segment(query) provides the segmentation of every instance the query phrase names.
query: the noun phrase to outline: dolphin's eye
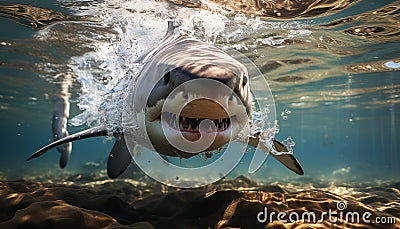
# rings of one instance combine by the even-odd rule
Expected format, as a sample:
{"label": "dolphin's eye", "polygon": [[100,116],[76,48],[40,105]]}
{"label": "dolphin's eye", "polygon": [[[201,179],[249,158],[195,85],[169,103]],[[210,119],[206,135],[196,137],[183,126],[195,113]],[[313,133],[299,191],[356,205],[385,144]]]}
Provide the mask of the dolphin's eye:
{"label": "dolphin's eye", "polygon": [[170,80],[170,72],[167,72],[164,76],[164,78],[163,76],[165,84],[168,84]]}
{"label": "dolphin's eye", "polygon": [[243,76],[243,86],[245,86],[248,82],[248,77],[247,76]]}

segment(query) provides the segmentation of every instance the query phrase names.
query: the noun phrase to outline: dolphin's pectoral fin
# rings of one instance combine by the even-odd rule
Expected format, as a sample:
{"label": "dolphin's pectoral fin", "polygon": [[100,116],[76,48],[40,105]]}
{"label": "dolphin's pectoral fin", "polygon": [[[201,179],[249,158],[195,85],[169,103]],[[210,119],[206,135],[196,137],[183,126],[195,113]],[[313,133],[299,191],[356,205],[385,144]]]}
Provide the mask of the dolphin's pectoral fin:
{"label": "dolphin's pectoral fin", "polygon": [[95,127],[67,136],[56,141],[40,149],[33,154],[27,159],[28,161],[34,158],[36,158],[42,155],[51,149],[60,145],[74,141],[93,137],[102,136],[108,136],[108,132],[105,126],[98,126],[100,127]]}
{"label": "dolphin's pectoral fin", "polygon": [[[294,154],[287,154],[275,155],[272,153],[270,154],[273,156],[284,165],[291,170],[296,173],[300,175],[304,175],[304,172],[300,164],[297,159],[292,155]],[[284,145],[280,142],[274,139],[274,143],[275,149],[279,152],[281,152],[288,151]]]}
{"label": "dolphin's pectoral fin", "polygon": [[124,172],[131,162],[132,161],[132,157],[126,145],[126,143],[123,136],[121,134],[120,136],[116,136],[116,141],[109,155],[108,161],[107,164],[107,173],[110,178],[116,178]]}
{"label": "dolphin's pectoral fin", "polygon": [[[253,137],[249,138],[249,140],[247,144],[256,148],[258,147],[262,150],[267,153],[269,153],[274,157],[286,167],[296,173],[300,175],[301,175],[305,174],[300,164],[296,158],[291,154],[286,154],[276,155],[272,153],[270,153],[268,148],[264,145],[262,144],[258,144],[259,142],[259,138],[257,134],[255,137]],[[274,139],[273,141],[274,145],[276,151],[281,152],[286,152],[288,151],[286,147],[281,143],[278,141]],[[258,164],[256,167],[260,167]]]}
{"label": "dolphin's pectoral fin", "polygon": [[289,169],[296,173],[300,175],[304,175],[304,172],[300,164],[296,158],[291,154],[289,154],[275,155],[271,153],[271,155],[272,155],[285,166]]}

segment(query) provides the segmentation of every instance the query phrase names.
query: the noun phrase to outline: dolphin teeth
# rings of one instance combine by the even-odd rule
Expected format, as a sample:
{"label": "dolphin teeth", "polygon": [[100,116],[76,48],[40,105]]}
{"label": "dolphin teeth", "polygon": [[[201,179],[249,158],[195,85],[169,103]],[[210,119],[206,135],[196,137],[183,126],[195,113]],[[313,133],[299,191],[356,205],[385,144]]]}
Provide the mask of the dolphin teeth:
{"label": "dolphin teeth", "polygon": [[222,121],[221,120],[217,120],[217,129],[221,131],[222,129]]}
{"label": "dolphin teeth", "polygon": [[217,128],[218,128],[218,120],[217,119],[212,121],[214,122],[214,123]]}
{"label": "dolphin teeth", "polygon": [[[195,132],[199,132],[200,128],[199,127],[200,123],[205,119],[197,118],[190,118],[182,116],[177,115],[177,114],[166,112],[165,114],[169,124],[172,128],[174,128],[178,130]],[[230,124],[230,118],[224,118],[222,119],[210,119],[210,123],[211,122],[209,126],[205,126],[206,131],[223,131],[229,128]]]}

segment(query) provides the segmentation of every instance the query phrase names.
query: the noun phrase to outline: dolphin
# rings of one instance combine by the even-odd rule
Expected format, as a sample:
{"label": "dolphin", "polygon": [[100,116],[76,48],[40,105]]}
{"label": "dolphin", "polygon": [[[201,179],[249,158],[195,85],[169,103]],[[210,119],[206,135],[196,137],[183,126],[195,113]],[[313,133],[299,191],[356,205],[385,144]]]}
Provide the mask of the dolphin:
{"label": "dolphin", "polygon": [[[139,138],[132,142],[125,136],[129,133],[122,127],[114,129],[111,133],[105,126],[98,126],[73,134],[64,137],[40,149],[30,156],[27,160],[39,157],[54,147],[78,140],[100,136],[114,136],[116,140],[108,158],[107,167],[107,173],[110,178],[116,178],[124,172],[132,160],[128,147],[136,144],[140,144],[162,155],[189,158],[202,152],[215,150],[225,145],[242,130],[248,121],[246,117],[252,113],[253,97],[250,90],[247,70],[245,66],[221,50],[212,45],[201,41],[186,33],[176,32],[177,27],[174,22],[169,21],[166,35],[159,43],[139,57],[135,62],[144,64],[137,78],[134,87],[126,89],[134,91],[134,93],[128,91],[127,100],[132,106],[124,109],[135,114],[144,126],[138,126],[145,130],[148,136],[148,141],[140,141],[141,136],[137,133],[133,138]],[[190,141],[198,141],[202,135],[211,135],[215,137],[211,144],[202,150],[190,152],[178,148],[170,143],[169,139],[181,136]],[[205,86],[201,87],[207,95],[214,99],[203,98],[192,100],[184,105],[180,112],[174,113],[175,109],[179,110],[180,106],[192,96],[197,93],[198,88],[185,84],[194,80],[201,80],[206,79],[210,82],[223,85],[231,90],[230,94],[210,89]],[[270,154],[289,169],[300,175],[304,174],[302,167],[296,158],[291,154]],[[270,152],[268,148],[259,143],[260,139],[260,132],[249,138],[247,144],[256,148],[261,146],[261,151]],[[274,138],[273,145],[276,152],[289,152],[286,146]],[[171,110],[164,111],[163,107],[166,103],[170,104]],[[166,130],[162,129],[166,126]]]}

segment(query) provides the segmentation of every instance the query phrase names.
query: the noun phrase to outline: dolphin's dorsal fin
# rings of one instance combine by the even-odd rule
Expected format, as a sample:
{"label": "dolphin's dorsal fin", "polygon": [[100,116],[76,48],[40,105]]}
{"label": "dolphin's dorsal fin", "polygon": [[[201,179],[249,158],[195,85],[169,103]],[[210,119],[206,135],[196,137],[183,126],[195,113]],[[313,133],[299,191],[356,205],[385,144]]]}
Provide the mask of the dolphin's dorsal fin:
{"label": "dolphin's dorsal fin", "polygon": [[175,26],[173,21],[168,21],[168,26],[166,34],[166,36],[170,35],[174,33],[175,28],[177,28],[177,26]]}
{"label": "dolphin's dorsal fin", "polygon": [[173,34],[174,36],[175,29],[180,26],[175,24],[175,22],[170,20],[168,23],[167,31],[163,39],[156,45],[151,48],[147,51],[140,55],[135,61],[135,63],[143,63],[147,60],[153,55],[170,39]]}
{"label": "dolphin's dorsal fin", "polygon": [[112,149],[109,155],[107,165],[107,174],[111,179],[116,178],[124,172],[131,162],[132,160],[132,156],[129,151],[126,145],[126,143],[123,134],[119,134],[121,135],[115,136],[116,140]]}

